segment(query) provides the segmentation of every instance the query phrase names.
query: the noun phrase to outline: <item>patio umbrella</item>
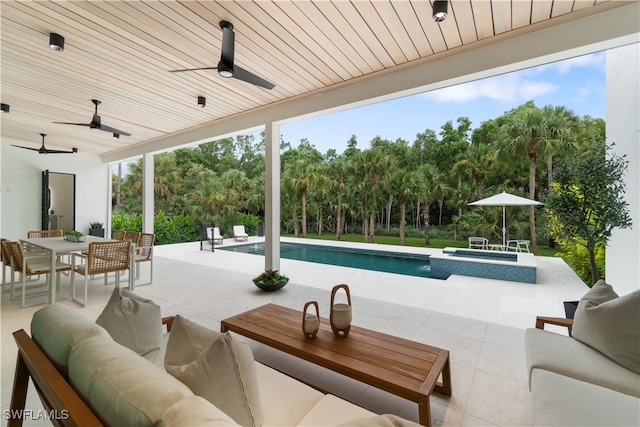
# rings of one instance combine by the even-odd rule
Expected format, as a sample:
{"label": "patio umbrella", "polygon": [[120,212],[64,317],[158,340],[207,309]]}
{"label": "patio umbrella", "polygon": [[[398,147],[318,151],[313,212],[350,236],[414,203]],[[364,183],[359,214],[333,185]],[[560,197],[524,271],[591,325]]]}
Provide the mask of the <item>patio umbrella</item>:
{"label": "patio umbrella", "polygon": [[478,206],[502,206],[503,213],[502,238],[502,244],[506,246],[506,231],[505,208],[507,206],[519,206],[542,205],[542,203],[537,201],[522,197],[509,193],[503,191],[502,193],[469,203],[469,205]]}

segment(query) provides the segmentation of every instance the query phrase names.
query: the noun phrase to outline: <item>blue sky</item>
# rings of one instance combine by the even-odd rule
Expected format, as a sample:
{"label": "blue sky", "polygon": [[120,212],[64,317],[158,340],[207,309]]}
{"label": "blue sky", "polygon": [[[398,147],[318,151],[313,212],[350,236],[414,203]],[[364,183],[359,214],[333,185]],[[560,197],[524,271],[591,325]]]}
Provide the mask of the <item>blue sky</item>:
{"label": "blue sky", "polygon": [[307,138],[323,155],[329,148],[335,148],[341,154],[352,134],[356,134],[360,150],[368,148],[370,140],[377,136],[391,140],[401,138],[413,143],[416,134],[432,128],[438,135],[444,123],[450,120],[455,124],[458,117],[465,116],[470,118],[473,128],[477,127],[484,121],[495,118],[531,99],[540,107],[547,105],[563,105],[578,115],[605,118],[605,54],[601,52],[498,76],[350,110],[316,117],[280,126],[281,134],[294,148],[302,138]]}

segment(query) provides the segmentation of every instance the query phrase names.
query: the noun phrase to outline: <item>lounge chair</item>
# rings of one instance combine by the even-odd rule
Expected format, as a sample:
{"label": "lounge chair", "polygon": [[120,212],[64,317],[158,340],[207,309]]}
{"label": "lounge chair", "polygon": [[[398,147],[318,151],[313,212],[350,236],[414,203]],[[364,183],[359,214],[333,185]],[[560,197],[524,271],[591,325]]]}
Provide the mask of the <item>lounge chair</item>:
{"label": "lounge chair", "polygon": [[207,239],[212,245],[216,242],[223,244],[224,240],[222,235],[220,234],[219,227],[208,227],[207,230]]}
{"label": "lounge chair", "polygon": [[488,247],[488,239],[487,239],[483,237],[470,237],[468,238],[469,242],[469,248],[472,249],[487,249]]}
{"label": "lounge chair", "polygon": [[248,235],[245,231],[245,229],[243,225],[233,226],[233,237],[236,241],[241,240],[248,241]]}

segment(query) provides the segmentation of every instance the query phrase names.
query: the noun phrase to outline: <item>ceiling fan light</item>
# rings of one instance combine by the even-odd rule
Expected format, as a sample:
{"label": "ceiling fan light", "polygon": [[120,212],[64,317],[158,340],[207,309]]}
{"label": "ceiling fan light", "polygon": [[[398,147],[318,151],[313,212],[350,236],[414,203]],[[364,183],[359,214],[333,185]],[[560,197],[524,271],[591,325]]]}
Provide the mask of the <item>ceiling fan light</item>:
{"label": "ceiling fan light", "polygon": [[198,96],[197,98],[197,102],[199,107],[204,108],[206,105],[206,98],[203,96]]}
{"label": "ceiling fan light", "polygon": [[447,18],[448,14],[448,0],[435,0],[433,4],[433,18],[434,22],[438,23],[442,22]]}
{"label": "ceiling fan light", "polygon": [[50,33],[50,38],[49,47],[54,50],[59,51],[63,51],[64,49],[64,37],[58,34],[54,33]]}
{"label": "ceiling fan light", "polygon": [[10,106],[9,104],[1,103],[1,112],[4,113],[9,113],[10,111]]}
{"label": "ceiling fan light", "polygon": [[227,78],[233,77],[233,66],[225,63],[221,60],[218,64],[217,68],[220,76]]}

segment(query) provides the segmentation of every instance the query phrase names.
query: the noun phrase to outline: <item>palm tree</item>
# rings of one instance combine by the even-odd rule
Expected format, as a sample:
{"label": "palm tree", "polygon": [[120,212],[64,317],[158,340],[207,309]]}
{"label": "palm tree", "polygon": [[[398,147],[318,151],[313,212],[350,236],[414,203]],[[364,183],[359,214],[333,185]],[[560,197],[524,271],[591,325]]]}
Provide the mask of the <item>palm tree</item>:
{"label": "palm tree", "polygon": [[317,174],[315,170],[315,165],[306,159],[298,159],[286,165],[283,174],[283,182],[285,186],[296,191],[300,197],[302,226],[301,230],[303,239],[307,236],[307,221],[306,217],[307,211],[307,193],[311,185],[317,178]]}
{"label": "palm tree", "polygon": [[452,171],[462,173],[472,176],[475,182],[476,192],[476,199],[482,199],[482,182],[487,173],[491,170],[496,154],[495,150],[488,145],[475,143],[468,146],[467,150],[463,153],[460,159],[453,166]]}
{"label": "palm tree", "polygon": [[[536,169],[538,156],[552,154],[560,144],[564,144],[571,140],[572,128],[571,123],[573,114],[563,107],[555,108],[549,106],[542,109],[536,107],[532,100],[508,113],[502,126],[503,135],[501,143],[507,153],[514,155],[525,153],[529,159],[529,198],[535,201],[536,187]],[[538,250],[535,226],[535,210],[533,204],[529,209],[529,224],[533,253],[538,256]]]}
{"label": "palm tree", "polygon": [[415,171],[408,171],[400,168],[392,177],[391,181],[393,189],[396,189],[400,208],[400,245],[405,245],[406,208],[407,201],[415,199],[418,195],[420,190],[420,174]]}
{"label": "palm tree", "polygon": [[424,164],[419,168],[420,180],[420,191],[424,206],[423,209],[423,220],[425,231],[425,245],[430,246],[430,218],[429,211],[433,195],[434,175],[436,175],[437,171],[435,167],[429,164]]}
{"label": "palm tree", "polygon": [[375,214],[377,210],[378,190],[382,183],[388,179],[390,170],[392,165],[392,160],[390,156],[386,155],[379,150],[373,149],[369,149],[361,153],[356,162],[356,167],[359,172],[358,176],[364,179],[363,182],[365,186],[367,194],[364,201],[364,210],[367,214],[369,221],[367,229],[369,230],[365,236],[365,242],[370,243],[375,243]]}

